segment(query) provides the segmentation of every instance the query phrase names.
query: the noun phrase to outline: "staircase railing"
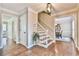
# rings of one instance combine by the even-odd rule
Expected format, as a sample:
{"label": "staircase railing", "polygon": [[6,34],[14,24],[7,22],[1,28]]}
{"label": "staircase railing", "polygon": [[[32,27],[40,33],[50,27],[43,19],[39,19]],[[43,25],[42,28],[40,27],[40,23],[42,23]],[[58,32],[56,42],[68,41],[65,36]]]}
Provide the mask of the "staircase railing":
{"label": "staircase railing", "polygon": [[44,28],[39,22],[38,24],[47,34],[48,30],[45,29],[47,28]]}
{"label": "staircase railing", "polygon": [[[49,34],[49,30],[41,24],[39,23],[37,24],[40,26],[43,31],[45,31],[46,35],[46,37],[49,37],[47,39],[43,41],[39,41],[39,42],[43,42],[47,45],[39,44],[39,43],[37,44],[46,48],[51,45],[54,41],[50,35]],[[50,44],[49,41],[49,40],[51,40]],[[38,26],[38,28],[39,28],[39,27]],[[44,37],[45,37],[45,36],[44,35]]]}
{"label": "staircase railing", "polygon": [[[37,24],[45,31],[46,35],[50,36],[48,34],[48,29],[47,31],[45,27],[44,27],[39,23]],[[46,41],[46,44],[48,44],[48,40],[47,42],[48,38]]]}
{"label": "staircase railing", "polygon": [[47,29],[48,33],[51,33],[49,34],[48,35],[54,38],[53,35],[54,37],[54,32],[52,28],[54,28],[49,26],[49,25],[42,21],[39,21],[40,24],[46,29]]}

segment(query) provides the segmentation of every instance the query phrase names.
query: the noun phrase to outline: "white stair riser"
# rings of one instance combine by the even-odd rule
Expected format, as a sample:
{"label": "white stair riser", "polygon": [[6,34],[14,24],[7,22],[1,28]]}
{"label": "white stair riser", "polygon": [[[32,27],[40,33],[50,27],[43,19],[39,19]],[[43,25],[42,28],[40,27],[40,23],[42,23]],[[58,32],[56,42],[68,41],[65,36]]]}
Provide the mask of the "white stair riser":
{"label": "white stair riser", "polygon": [[39,38],[39,40],[43,40],[50,39],[50,37],[46,36],[48,37],[43,36]]}
{"label": "white stair riser", "polygon": [[46,35],[46,33],[39,33],[39,35]]}
{"label": "white stair riser", "polygon": [[[46,32],[46,31],[42,29],[42,27],[41,26],[38,26],[38,29],[37,29],[38,32],[40,37],[39,38],[38,45],[43,47],[42,47],[47,48],[49,45],[51,45],[53,42],[52,38],[50,39],[50,36]],[[50,43],[49,40],[52,40]],[[49,43],[48,43],[49,42]]]}
{"label": "white stair riser", "polygon": [[45,31],[38,31],[38,33],[45,33]]}

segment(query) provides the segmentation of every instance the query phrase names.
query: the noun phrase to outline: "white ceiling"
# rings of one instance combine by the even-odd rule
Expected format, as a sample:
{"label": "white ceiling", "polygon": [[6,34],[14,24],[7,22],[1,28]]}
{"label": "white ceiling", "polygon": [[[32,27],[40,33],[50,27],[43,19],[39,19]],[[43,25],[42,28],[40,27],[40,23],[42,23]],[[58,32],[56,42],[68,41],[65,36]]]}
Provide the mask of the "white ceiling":
{"label": "white ceiling", "polygon": [[56,24],[61,24],[68,23],[72,22],[73,18],[72,16],[65,16],[67,17],[62,17],[58,18],[55,20]]}
{"label": "white ceiling", "polygon": [[[8,9],[16,12],[20,12],[24,9],[29,7],[33,9],[38,12],[46,9],[46,3],[0,3],[0,7]],[[71,9],[76,7],[78,5],[75,3],[62,3],[64,4],[60,3],[52,3],[52,4],[54,7],[57,13],[58,12],[59,12]]]}

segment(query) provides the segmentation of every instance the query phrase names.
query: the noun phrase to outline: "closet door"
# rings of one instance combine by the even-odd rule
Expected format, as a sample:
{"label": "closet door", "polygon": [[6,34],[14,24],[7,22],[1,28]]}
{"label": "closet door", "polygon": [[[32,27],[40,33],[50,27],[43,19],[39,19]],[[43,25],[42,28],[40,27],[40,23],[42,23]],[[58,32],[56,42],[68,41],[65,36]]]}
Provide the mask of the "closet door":
{"label": "closet door", "polygon": [[27,45],[27,39],[26,34],[27,36],[26,29],[26,14],[24,14],[20,16],[20,43],[25,46]]}

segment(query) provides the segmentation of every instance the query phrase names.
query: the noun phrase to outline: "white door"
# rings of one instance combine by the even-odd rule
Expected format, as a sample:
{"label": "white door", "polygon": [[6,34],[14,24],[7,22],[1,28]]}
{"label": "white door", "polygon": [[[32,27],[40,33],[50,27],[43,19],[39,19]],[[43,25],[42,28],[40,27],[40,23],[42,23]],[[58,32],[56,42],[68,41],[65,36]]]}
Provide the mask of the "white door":
{"label": "white door", "polygon": [[26,14],[25,14],[21,16],[20,19],[20,43],[24,45],[24,46],[28,45],[26,44],[27,40],[26,33],[27,35],[26,30]]}

